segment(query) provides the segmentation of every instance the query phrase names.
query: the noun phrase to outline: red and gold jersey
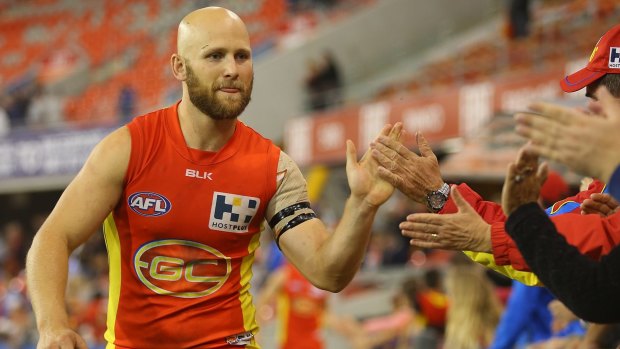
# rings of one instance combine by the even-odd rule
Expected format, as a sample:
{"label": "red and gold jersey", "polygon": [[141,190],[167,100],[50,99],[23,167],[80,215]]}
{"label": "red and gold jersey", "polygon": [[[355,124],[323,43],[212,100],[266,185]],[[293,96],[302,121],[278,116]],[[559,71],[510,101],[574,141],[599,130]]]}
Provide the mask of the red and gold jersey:
{"label": "red and gold jersey", "polygon": [[105,222],[104,229],[110,264],[110,288],[106,337],[108,348],[156,349],[160,348],[258,348],[253,336],[257,329],[250,291],[251,268],[255,250],[259,244],[260,226],[264,219],[267,207],[276,192],[276,179],[280,149],[241,122],[237,122],[234,134],[225,147],[215,153],[187,148],[178,120],[176,106],[135,118],[128,126],[131,136],[131,155],[121,199]]}
{"label": "red and gold jersey", "polygon": [[283,267],[286,274],[285,281],[282,291],[279,296],[277,305],[279,322],[278,339],[280,349],[320,349],[324,347],[321,337],[321,326],[327,303],[328,293],[315,287],[294,267],[290,264],[286,263]]}

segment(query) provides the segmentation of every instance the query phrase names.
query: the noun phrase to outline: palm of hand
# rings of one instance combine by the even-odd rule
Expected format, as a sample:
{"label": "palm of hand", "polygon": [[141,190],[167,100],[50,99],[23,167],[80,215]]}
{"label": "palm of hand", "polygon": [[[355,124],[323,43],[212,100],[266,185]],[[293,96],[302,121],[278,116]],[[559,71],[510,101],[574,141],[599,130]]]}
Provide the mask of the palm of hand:
{"label": "palm of hand", "polygon": [[394,191],[394,187],[389,183],[379,178],[377,174],[378,165],[376,161],[369,156],[365,156],[348,175],[349,186],[353,195],[360,197],[364,197],[369,204],[378,206],[384,203],[391,196]]}

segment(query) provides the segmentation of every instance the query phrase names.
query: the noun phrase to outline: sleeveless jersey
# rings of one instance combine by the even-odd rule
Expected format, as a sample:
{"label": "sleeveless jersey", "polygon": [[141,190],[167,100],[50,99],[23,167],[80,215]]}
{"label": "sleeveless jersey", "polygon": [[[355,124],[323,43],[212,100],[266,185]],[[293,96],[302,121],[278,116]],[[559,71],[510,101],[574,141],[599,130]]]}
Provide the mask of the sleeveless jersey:
{"label": "sleeveless jersey", "polygon": [[278,337],[279,349],[320,349],[324,347],[321,335],[321,329],[323,317],[327,304],[328,293],[315,287],[296,269],[290,263],[285,263],[283,267],[286,274],[283,289],[278,298],[277,309],[278,313],[277,317],[279,322]]}
{"label": "sleeveless jersey", "polygon": [[238,120],[233,136],[221,150],[215,153],[188,148],[181,132],[176,105],[135,118],[128,126],[131,136],[131,154],[121,199],[103,225],[110,265],[110,286],[106,338],[109,348],[155,349],[160,348],[258,348],[252,335],[256,332],[255,312],[250,293],[251,268],[266,208],[276,190],[276,174],[280,149]]}

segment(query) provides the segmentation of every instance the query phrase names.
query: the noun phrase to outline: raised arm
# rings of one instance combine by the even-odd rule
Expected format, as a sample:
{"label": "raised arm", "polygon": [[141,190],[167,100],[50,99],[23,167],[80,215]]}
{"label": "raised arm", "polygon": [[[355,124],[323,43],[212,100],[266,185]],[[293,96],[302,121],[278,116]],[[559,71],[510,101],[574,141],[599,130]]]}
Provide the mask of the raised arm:
{"label": "raised arm", "polygon": [[[390,184],[380,179],[376,173],[378,167],[375,161],[368,153],[358,163],[356,149],[352,141],[347,141],[347,157],[346,172],[351,193],[345,204],[342,217],[334,232],[330,234],[323,223],[317,219],[310,219],[284,232],[277,231],[280,247],[287,257],[301,273],[317,287],[334,292],[342,290],[351,280],[361,265],[370,235],[372,223],[378,208],[390,197],[394,189]],[[398,123],[393,127],[388,125],[382,130],[382,134],[389,137],[399,138],[402,130],[402,125]]]}
{"label": "raised arm", "polygon": [[40,336],[38,348],[86,348],[86,344],[69,326],[65,300],[65,292],[68,274],[68,259],[73,250],[85,242],[97,229],[119,200],[122,189],[122,185],[130,154],[130,136],[128,130],[124,127],[110,134],[95,147],[82,169],[66,189],[48,218],[37,232],[27,258],[27,282]]}

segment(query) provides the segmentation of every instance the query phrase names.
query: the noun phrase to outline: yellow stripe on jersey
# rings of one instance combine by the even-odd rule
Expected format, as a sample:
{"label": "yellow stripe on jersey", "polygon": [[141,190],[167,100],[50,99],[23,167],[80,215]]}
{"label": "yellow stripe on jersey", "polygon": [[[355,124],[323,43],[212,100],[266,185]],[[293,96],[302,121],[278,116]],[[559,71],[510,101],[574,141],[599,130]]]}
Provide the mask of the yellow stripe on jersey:
{"label": "yellow stripe on jersey", "polygon": [[[240,269],[241,275],[240,281],[241,285],[240,294],[240,299],[245,331],[251,331],[255,334],[258,327],[255,316],[256,312],[250,290],[251,286],[250,282],[253,274],[252,270],[252,266],[254,262],[256,249],[260,246],[260,237],[261,233],[256,233],[252,238],[248,247],[249,254],[243,258]],[[260,347],[256,341],[255,337],[253,337],[250,344],[245,346],[246,349],[260,349]]]}
{"label": "yellow stripe on jersey", "polygon": [[109,296],[107,314],[107,329],[104,336],[108,344],[105,349],[115,349],[114,342],[116,338],[115,333],[115,324],[120,295],[121,277],[121,250],[119,237],[112,213],[104,220],[104,235],[106,246],[108,252],[109,268]]}
{"label": "yellow stripe on jersey", "polygon": [[540,281],[534,273],[516,270],[510,265],[504,266],[499,266],[495,264],[494,256],[489,253],[479,252],[463,251],[465,255],[474,261],[500,273],[510,278],[518,281],[526,285],[531,286],[543,286]]}

